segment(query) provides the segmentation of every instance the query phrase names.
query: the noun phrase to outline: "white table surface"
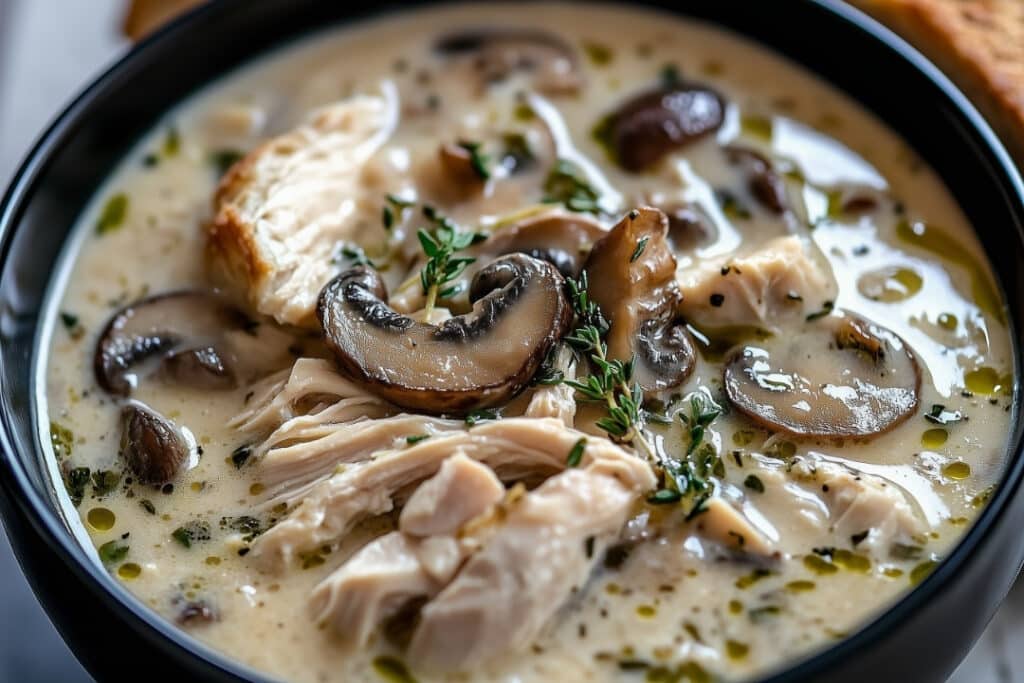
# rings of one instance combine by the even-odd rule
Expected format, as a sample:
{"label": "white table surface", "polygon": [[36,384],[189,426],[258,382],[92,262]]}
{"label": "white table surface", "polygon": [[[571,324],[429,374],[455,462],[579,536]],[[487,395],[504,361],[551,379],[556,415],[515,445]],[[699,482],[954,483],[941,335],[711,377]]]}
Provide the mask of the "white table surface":
{"label": "white table surface", "polygon": [[[126,49],[127,43],[118,31],[124,0],[0,0],[0,188],[4,185],[37,135],[76,91]],[[0,639],[0,681],[76,683],[90,679],[76,663],[40,609],[16,565],[5,538],[0,534]],[[1013,590],[977,645],[948,683],[1011,683],[1024,680],[1024,582]]]}

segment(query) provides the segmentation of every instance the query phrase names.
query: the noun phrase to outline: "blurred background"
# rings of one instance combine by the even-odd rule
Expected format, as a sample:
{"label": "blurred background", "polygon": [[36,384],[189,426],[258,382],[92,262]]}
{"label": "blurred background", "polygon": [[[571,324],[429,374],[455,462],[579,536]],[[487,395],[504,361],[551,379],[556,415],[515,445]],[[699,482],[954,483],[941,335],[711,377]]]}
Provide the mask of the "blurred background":
{"label": "blurred background", "polygon": [[[5,186],[36,137],[79,89],[127,50],[133,41],[196,0],[0,0],[0,189]],[[75,683],[91,681],[64,644],[33,597],[4,536],[0,530],[0,659],[0,682],[37,683],[48,682]],[[951,679],[951,683],[1008,683],[1024,680],[1024,585],[1019,583],[966,661]],[[1012,66],[1020,75],[1015,91],[1024,104],[1024,59]],[[941,0],[961,7],[991,0]],[[899,1],[870,0],[869,4],[899,5]],[[1024,43],[1024,22],[1017,36]],[[1013,4],[1024,0],[993,0]]]}

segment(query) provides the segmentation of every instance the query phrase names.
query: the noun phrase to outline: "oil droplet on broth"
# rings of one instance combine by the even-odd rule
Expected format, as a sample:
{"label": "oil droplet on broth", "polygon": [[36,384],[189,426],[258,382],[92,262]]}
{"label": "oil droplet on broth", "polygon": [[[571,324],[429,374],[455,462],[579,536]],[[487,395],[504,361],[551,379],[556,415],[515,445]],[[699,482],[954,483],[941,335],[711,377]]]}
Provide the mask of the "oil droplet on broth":
{"label": "oil droplet on broth", "polygon": [[962,480],[968,478],[971,473],[971,468],[966,462],[957,461],[948,464],[942,468],[942,472],[945,477],[955,480]]}
{"label": "oil droplet on broth", "polygon": [[138,577],[141,573],[141,566],[135,563],[130,562],[121,565],[117,570],[118,576],[124,579],[133,579]]}
{"label": "oil droplet on broth", "polygon": [[921,444],[924,448],[931,449],[935,449],[940,447],[945,444],[948,439],[948,434],[947,430],[941,428],[927,429],[922,435],[921,440]]}
{"label": "oil droplet on broth", "polygon": [[937,324],[944,329],[950,331],[954,331],[957,329],[959,322],[955,315],[948,313],[941,313],[937,319]]}
{"label": "oil droplet on broth", "polygon": [[924,284],[920,275],[911,268],[891,266],[866,273],[859,278],[857,284],[858,289],[865,298],[886,303],[893,303],[903,301],[910,298],[919,292]]}
{"label": "oil droplet on broth", "polygon": [[98,531],[108,531],[114,527],[116,520],[115,514],[107,508],[100,507],[90,509],[87,515],[87,522],[92,528]]}
{"label": "oil droplet on broth", "polygon": [[1009,384],[1008,378],[1002,377],[993,367],[983,366],[964,374],[964,380],[965,388],[975,394],[992,395],[1003,391]]}

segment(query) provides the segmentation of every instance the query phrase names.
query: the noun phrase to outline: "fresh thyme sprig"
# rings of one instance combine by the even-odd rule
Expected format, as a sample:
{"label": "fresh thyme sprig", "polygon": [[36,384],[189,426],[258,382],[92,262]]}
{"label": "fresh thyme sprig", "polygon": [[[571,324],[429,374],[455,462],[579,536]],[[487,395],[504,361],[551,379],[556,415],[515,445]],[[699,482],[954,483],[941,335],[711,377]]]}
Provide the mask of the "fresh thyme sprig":
{"label": "fresh thyme sprig", "polygon": [[433,223],[432,230],[424,229],[418,230],[417,235],[427,259],[420,273],[420,281],[426,296],[425,315],[428,319],[438,299],[450,298],[461,290],[460,285],[446,286],[460,275],[468,265],[476,261],[475,257],[455,257],[454,254],[482,241],[487,238],[486,234],[462,231],[449,219],[436,211],[433,207],[424,205],[423,210],[424,216]]}
{"label": "fresh thyme sprig", "polygon": [[545,195],[543,201],[563,204],[570,210],[583,213],[587,212],[597,214],[601,211],[599,204],[600,195],[585,178],[579,168],[569,160],[563,159],[558,159],[546,178],[544,186]]}
{"label": "fresh thyme sprig", "polygon": [[647,498],[650,504],[670,504],[687,500],[690,504],[685,516],[688,520],[703,512],[705,503],[713,494],[715,489],[711,476],[724,476],[724,466],[714,447],[704,441],[706,429],[722,412],[721,407],[709,396],[701,391],[691,395],[689,416],[683,412],[677,414],[689,433],[689,440],[684,457],[679,459],[666,456],[660,462],[664,484]]}
{"label": "fresh thyme sprig", "polygon": [[639,385],[633,382],[634,360],[608,359],[605,337],[610,327],[598,305],[589,298],[587,274],[584,270],[578,280],[569,279],[570,298],[577,320],[577,325],[564,340],[577,352],[587,355],[594,370],[584,381],[570,380],[565,381],[588,400],[606,403],[608,415],[595,422],[598,427],[620,442],[632,442],[637,439],[641,440],[643,394]]}

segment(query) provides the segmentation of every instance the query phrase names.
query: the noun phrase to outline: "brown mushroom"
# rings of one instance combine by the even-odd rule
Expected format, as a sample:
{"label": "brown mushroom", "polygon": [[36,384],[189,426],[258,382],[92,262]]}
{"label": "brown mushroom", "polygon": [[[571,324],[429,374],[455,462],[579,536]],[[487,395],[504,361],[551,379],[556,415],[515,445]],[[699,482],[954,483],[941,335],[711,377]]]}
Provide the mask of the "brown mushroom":
{"label": "brown mushroom", "polygon": [[740,167],[746,176],[748,188],[753,197],[766,209],[775,214],[784,214],[788,207],[784,184],[770,160],[759,152],[743,147],[730,146],[725,149],[727,159],[734,165]]}
{"label": "brown mushroom", "polygon": [[172,480],[188,461],[193,449],[184,434],[168,419],[147,406],[134,401],[126,404],[121,412],[122,432],[119,452],[129,469],[141,484],[161,484]]}
{"label": "brown mushroom", "polygon": [[470,287],[473,311],[435,325],[418,322],[395,311],[386,303],[386,290],[378,272],[361,265],[346,271],[327,284],[319,297],[318,314],[327,343],[343,372],[372,391],[401,407],[429,413],[455,414],[502,404],[526,386],[554,344],[563,336],[570,321],[571,311],[563,291],[563,279],[552,265],[519,253],[497,259],[477,273]]}
{"label": "brown mushroom", "polygon": [[620,166],[629,172],[641,172],[654,165],[668,154],[713,132],[723,124],[726,104],[722,96],[710,88],[694,84],[678,83],[642,93],[629,100],[611,115],[606,124],[607,140]]}
{"label": "brown mushroom", "polygon": [[668,237],[671,247],[674,252],[691,250],[711,243],[717,238],[718,230],[712,221],[699,206],[687,203],[665,205],[657,207],[665,213],[668,219],[669,229]]}
{"label": "brown mushroom", "polygon": [[590,296],[599,306],[611,325],[608,336],[608,352],[611,357],[622,360],[636,359],[635,376],[645,392],[656,392],[682,384],[692,372],[695,362],[694,348],[683,323],[677,316],[676,309],[680,296],[675,277],[676,262],[667,240],[668,220],[663,212],[646,207],[632,210],[604,237],[595,244],[584,267],[588,276]]}
{"label": "brown mushroom", "polygon": [[135,302],[117,312],[100,335],[94,355],[94,374],[100,386],[110,393],[119,396],[128,396],[139,380],[134,370],[148,360],[161,358],[160,376],[168,380],[203,388],[230,388],[236,385],[234,372],[226,354],[220,350],[223,336],[228,330],[245,328],[247,320],[240,312],[212,293],[185,291],[155,295]]}
{"label": "brown mushroom", "polygon": [[535,89],[550,95],[575,93],[580,89],[584,81],[576,53],[571,46],[555,35],[536,29],[484,28],[463,31],[444,36],[435,43],[435,50],[444,56],[456,58],[468,58],[479,77],[479,86],[482,91],[489,84],[504,81],[517,72],[530,73]]}
{"label": "brown mushroom", "polygon": [[499,254],[522,253],[553,264],[564,277],[575,277],[579,274],[587,253],[593,244],[608,232],[598,221],[585,215],[559,210],[532,216],[495,232],[483,247],[489,252]]}
{"label": "brown mushroom", "polygon": [[743,347],[727,361],[724,377],[726,394],[735,408],[766,428],[799,437],[820,438],[866,438],[889,431],[916,412],[920,397],[921,372],[914,354],[902,339],[889,330],[850,313],[841,313],[809,322],[801,331]]}
{"label": "brown mushroom", "polygon": [[473,149],[470,143],[444,143],[439,148],[438,153],[441,166],[447,178],[454,185],[458,195],[464,197],[479,192],[487,179],[486,170],[477,165],[474,161]]}

